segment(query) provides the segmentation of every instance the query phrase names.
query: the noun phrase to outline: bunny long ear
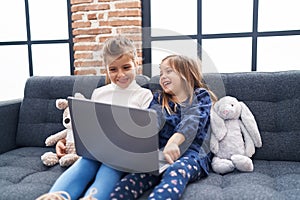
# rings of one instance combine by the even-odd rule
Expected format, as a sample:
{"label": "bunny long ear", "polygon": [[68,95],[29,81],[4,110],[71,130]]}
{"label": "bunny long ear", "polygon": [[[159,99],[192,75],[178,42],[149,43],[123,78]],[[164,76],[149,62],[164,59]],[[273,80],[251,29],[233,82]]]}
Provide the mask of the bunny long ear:
{"label": "bunny long ear", "polygon": [[219,141],[223,139],[227,132],[227,128],[226,128],[224,120],[219,116],[215,110],[215,106],[214,105],[211,109],[210,118],[211,124],[211,128],[213,133],[217,139]]}
{"label": "bunny long ear", "polygon": [[253,115],[248,107],[242,102],[238,102],[240,103],[242,108],[241,115],[241,119],[244,125],[253,141],[255,146],[257,147],[261,147],[262,145],[261,137],[259,132],[257,124]]}

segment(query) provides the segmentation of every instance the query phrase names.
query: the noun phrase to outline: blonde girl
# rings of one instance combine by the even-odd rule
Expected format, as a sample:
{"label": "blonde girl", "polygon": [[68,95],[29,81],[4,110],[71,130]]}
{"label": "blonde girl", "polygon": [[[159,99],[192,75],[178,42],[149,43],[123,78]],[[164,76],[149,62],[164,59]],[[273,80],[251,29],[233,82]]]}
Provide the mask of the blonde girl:
{"label": "blonde girl", "polygon": [[[91,99],[99,102],[146,109],[153,98],[151,91],[143,88],[138,85],[135,80],[136,76],[137,60],[137,55],[135,45],[128,39],[122,36],[118,36],[106,41],[103,48],[103,57],[107,72],[107,85],[101,87],[94,90]],[[119,181],[123,174],[123,172],[114,169],[104,164],[84,158],[82,158],[77,161],[67,170],[61,175],[52,187],[49,193],[41,196],[37,200],[56,199],[60,200],[67,199],[87,199],[97,199],[102,200],[109,199],[109,195],[118,181]]]}

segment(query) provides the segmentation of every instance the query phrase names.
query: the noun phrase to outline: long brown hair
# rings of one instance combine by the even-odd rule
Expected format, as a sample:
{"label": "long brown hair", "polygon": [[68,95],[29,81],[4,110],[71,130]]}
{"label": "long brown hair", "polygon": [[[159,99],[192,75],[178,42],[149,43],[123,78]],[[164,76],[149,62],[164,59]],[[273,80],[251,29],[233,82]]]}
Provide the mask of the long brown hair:
{"label": "long brown hair", "polygon": [[[208,91],[213,102],[217,101],[217,97],[216,96],[208,87],[205,83],[204,84],[203,78],[200,59],[195,60],[186,56],[182,55],[169,55],[162,60],[162,62],[166,62],[169,66],[173,68],[175,72],[179,75],[184,82],[185,84],[185,88],[188,94],[190,104],[191,103],[192,103],[194,91],[195,88],[204,88]],[[170,113],[171,109],[168,103],[169,99],[175,103],[180,103],[178,102],[174,102],[174,100],[170,97],[172,96],[168,94],[163,91],[162,92],[162,107],[165,108]]]}

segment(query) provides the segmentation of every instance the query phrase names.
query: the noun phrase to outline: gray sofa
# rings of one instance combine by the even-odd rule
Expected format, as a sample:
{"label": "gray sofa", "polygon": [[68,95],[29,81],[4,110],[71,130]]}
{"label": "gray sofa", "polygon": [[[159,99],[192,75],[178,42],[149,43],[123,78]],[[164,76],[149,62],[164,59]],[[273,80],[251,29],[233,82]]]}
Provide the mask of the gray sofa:
{"label": "gray sofa", "polygon": [[[226,95],[234,96],[248,105],[255,117],[261,133],[263,144],[263,148],[257,149],[253,157],[254,163],[254,171],[250,173],[243,173],[236,171],[223,175],[216,174],[211,172],[209,176],[197,182],[189,184],[182,199],[193,200],[203,199],[207,200],[230,199],[300,199],[300,71],[285,71],[283,72],[256,72],[220,74],[205,74],[205,80],[219,97]],[[48,191],[53,183],[65,169],[57,165],[53,167],[47,167],[42,164],[40,157],[45,151],[54,150],[45,147],[44,142],[46,137],[63,129],[61,121],[63,113],[55,107],[55,99],[60,98],[65,98],[77,92],[83,93],[86,97],[90,96],[94,88],[104,84],[104,77],[98,76],[65,76],[63,77],[32,77],[27,80],[23,100],[16,100],[0,102],[0,134],[1,138],[0,153],[0,200],[31,200]],[[153,90],[158,89],[158,77],[154,77],[150,80],[146,77],[140,75],[137,79],[138,83]],[[145,195],[140,199],[145,199]]]}

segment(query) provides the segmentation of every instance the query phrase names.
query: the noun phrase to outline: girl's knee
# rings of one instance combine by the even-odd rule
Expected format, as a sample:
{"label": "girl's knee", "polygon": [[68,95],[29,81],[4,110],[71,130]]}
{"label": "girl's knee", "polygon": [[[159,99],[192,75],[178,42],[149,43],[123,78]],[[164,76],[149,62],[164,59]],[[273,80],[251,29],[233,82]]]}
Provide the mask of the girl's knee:
{"label": "girl's knee", "polygon": [[92,160],[85,158],[81,158],[79,162],[80,162],[80,166],[81,165],[84,167],[94,167],[96,168],[100,166],[101,164],[100,162],[93,160]]}
{"label": "girl's knee", "polygon": [[67,171],[71,170],[72,171],[77,173],[81,173],[85,172],[95,174],[101,165],[101,163],[96,161],[84,158],[81,158],[77,160]]}
{"label": "girl's knee", "polygon": [[174,176],[178,175],[179,172],[183,177],[186,173],[184,172],[188,171],[188,163],[180,161],[181,160],[179,160],[175,162],[170,166],[169,166],[164,174],[164,175],[166,174],[170,174],[168,175]]}
{"label": "girl's knee", "polygon": [[194,179],[201,170],[201,168],[197,161],[188,157],[183,157],[182,159],[178,160],[169,167],[164,174],[164,177],[176,177],[176,176],[189,180]]}

